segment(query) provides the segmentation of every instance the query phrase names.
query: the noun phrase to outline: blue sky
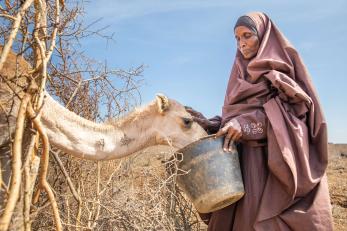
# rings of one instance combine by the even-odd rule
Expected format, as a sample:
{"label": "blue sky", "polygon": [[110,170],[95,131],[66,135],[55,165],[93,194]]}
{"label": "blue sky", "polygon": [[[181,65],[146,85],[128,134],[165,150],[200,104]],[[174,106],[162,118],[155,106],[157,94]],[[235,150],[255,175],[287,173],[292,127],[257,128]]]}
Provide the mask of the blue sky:
{"label": "blue sky", "polygon": [[262,11],[268,14],[286,36],[294,45],[301,55],[312,77],[320,97],[328,123],[329,131],[329,141],[336,143],[347,143],[347,86],[347,75],[345,69],[347,62],[347,28],[346,24],[347,8],[347,1],[343,0],[322,1],[310,0],[301,1],[295,0],[276,1],[272,0],[263,1],[259,0],[248,1],[216,0],[113,0],[99,0],[86,3],[86,16],[85,21],[89,23],[98,19],[102,18],[98,26],[109,26],[106,32],[114,34],[115,42],[108,43],[98,38],[85,39],[82,43],[82,49],[93,58],[102,61],[106,60],[109,66],[126,69],[144,64],[146,67],[144,73],[145,84],[140,89],[144,104],[153,99],[156,93],[161,92],[182,103],[193,107],[209,117],[220,114],[231,66],[235,57],[236,47],[233,32],[233,26],[238,17],[250,11]]}

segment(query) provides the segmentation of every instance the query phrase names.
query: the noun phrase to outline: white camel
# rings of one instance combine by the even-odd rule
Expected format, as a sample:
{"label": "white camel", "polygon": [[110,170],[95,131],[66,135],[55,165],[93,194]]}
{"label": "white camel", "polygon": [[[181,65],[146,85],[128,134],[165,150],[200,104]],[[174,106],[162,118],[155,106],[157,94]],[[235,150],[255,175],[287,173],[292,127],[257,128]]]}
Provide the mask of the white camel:
{"label": "white camel", "polygon": [[[85,119],[68,110],[62,106],[46,93],[41,119],[48,136],[51,143],[63,151],[74,156],[85,159],[98,160],[108,160],[123,157],[149,146],[169,143],[176,148],[180,148],[191,142],[192,142],[207,134],[197,123],[194,123],[190,115],[181,104],[174,100],[170,99],[163,95],[158,95],[154,101],[143,107],[134,111],[123,119],[115,120],[111,123],[96,123]],[[0,147],[9,144],[9,134],[14,132],[14,125],[19,103],[19,98],[13,93],[13,89],[17,90],[19,95],[23,93],[18,89],[18,85],[24,84],[24,77],[18,78],[18,76],[24,76],[31,67],[20,57],[18,57],[11,51],[3,68],[0,73],[0,101],[1,105],[0,114]]]}

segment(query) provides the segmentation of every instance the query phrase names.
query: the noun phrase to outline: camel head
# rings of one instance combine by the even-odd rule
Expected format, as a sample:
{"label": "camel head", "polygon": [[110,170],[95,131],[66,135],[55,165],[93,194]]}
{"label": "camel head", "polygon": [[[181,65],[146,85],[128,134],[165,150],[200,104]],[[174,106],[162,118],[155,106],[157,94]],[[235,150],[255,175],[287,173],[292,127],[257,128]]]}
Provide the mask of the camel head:
{"label": "camel head", "polygon": [[157,131],[156,138],[157,143],[162,144],[169,144],[176,148],[181,148],[186,145],[192,142],[197,140],[202,137],[207,135],[206,131],[199,125],[193,121],[192,116],[186,111],[184,106],[176,101],[169,98],[162,94],[157,94],[156,98],[157,112],[155,120],[153,120],[154,126],[158,127]]}

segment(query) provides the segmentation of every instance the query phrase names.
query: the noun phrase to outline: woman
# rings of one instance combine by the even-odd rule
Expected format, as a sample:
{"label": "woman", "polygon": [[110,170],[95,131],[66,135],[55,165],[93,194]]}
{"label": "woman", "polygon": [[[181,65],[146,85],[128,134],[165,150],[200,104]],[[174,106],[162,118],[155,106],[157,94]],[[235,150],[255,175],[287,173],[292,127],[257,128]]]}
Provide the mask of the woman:
{"label": "woman", "polygon": [[210,214],[203,214],[202,218],[208,223],[208,230],[235,230],[239,231],[258,230],[309,230],[332,230],[332,220],[327,181],[325,173],[328,158],[327,143],[327,127],[318,98],[310,77],[301,58],[295,49],[274,24],[265,14],[256,12],[240,17],[236,23],[234,30],[238,48],[228,84],[222,113],[222,117],[218,117],[208,120],[199,113],[191,109],[187,109],[193,116],[195,120],[211,133],[218,131],[216,136],[225,136],[224,145],[224,150],[228,151],[234,141],[238,141],[240,160],[246,194],[241,200],[230,206]]}

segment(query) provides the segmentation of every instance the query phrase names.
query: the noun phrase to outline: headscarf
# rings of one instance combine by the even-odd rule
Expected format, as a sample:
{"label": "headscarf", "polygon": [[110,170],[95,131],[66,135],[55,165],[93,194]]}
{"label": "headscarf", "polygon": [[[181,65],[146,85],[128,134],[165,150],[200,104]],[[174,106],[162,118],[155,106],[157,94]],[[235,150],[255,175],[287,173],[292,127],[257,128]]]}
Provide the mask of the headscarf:
{"label": "headscarf", "polygon": [[[232,118],[251,111],[255,108],[261,108],[268,118],[267,135],[268,165],[269,173],[258,214],[258,220],[264,220],[275,216],[296,203],[300,199],[314,190],[324,175],[327,165],[328,154],[327,143],[327,128],[323,112],[309,74],[300,56],[294,47],[285,37],[266,14],[258,12],[254,12],[246,15],[253,21],[256,27],[260,43],[259,49],[256,56],[250,60],[245,60],[241,53],[237,50],[226,93],[222,116],[222,126]],[[267,95],[266,100],[257,103],[256,96],[259,92]],[[275,194],[272,192],[281,192]],[[268,208],[271,203],[271,209]]]}
{"label": "headscarf", "polygon": [[244,26],[248,28],[254,32],[256,34],[258,33],[257,30],[256,26],[253,20],[248,16],[243,16],[239,17],[239,18],[235,24],[234,29],[235,32],[236,27],[240,26]]}

